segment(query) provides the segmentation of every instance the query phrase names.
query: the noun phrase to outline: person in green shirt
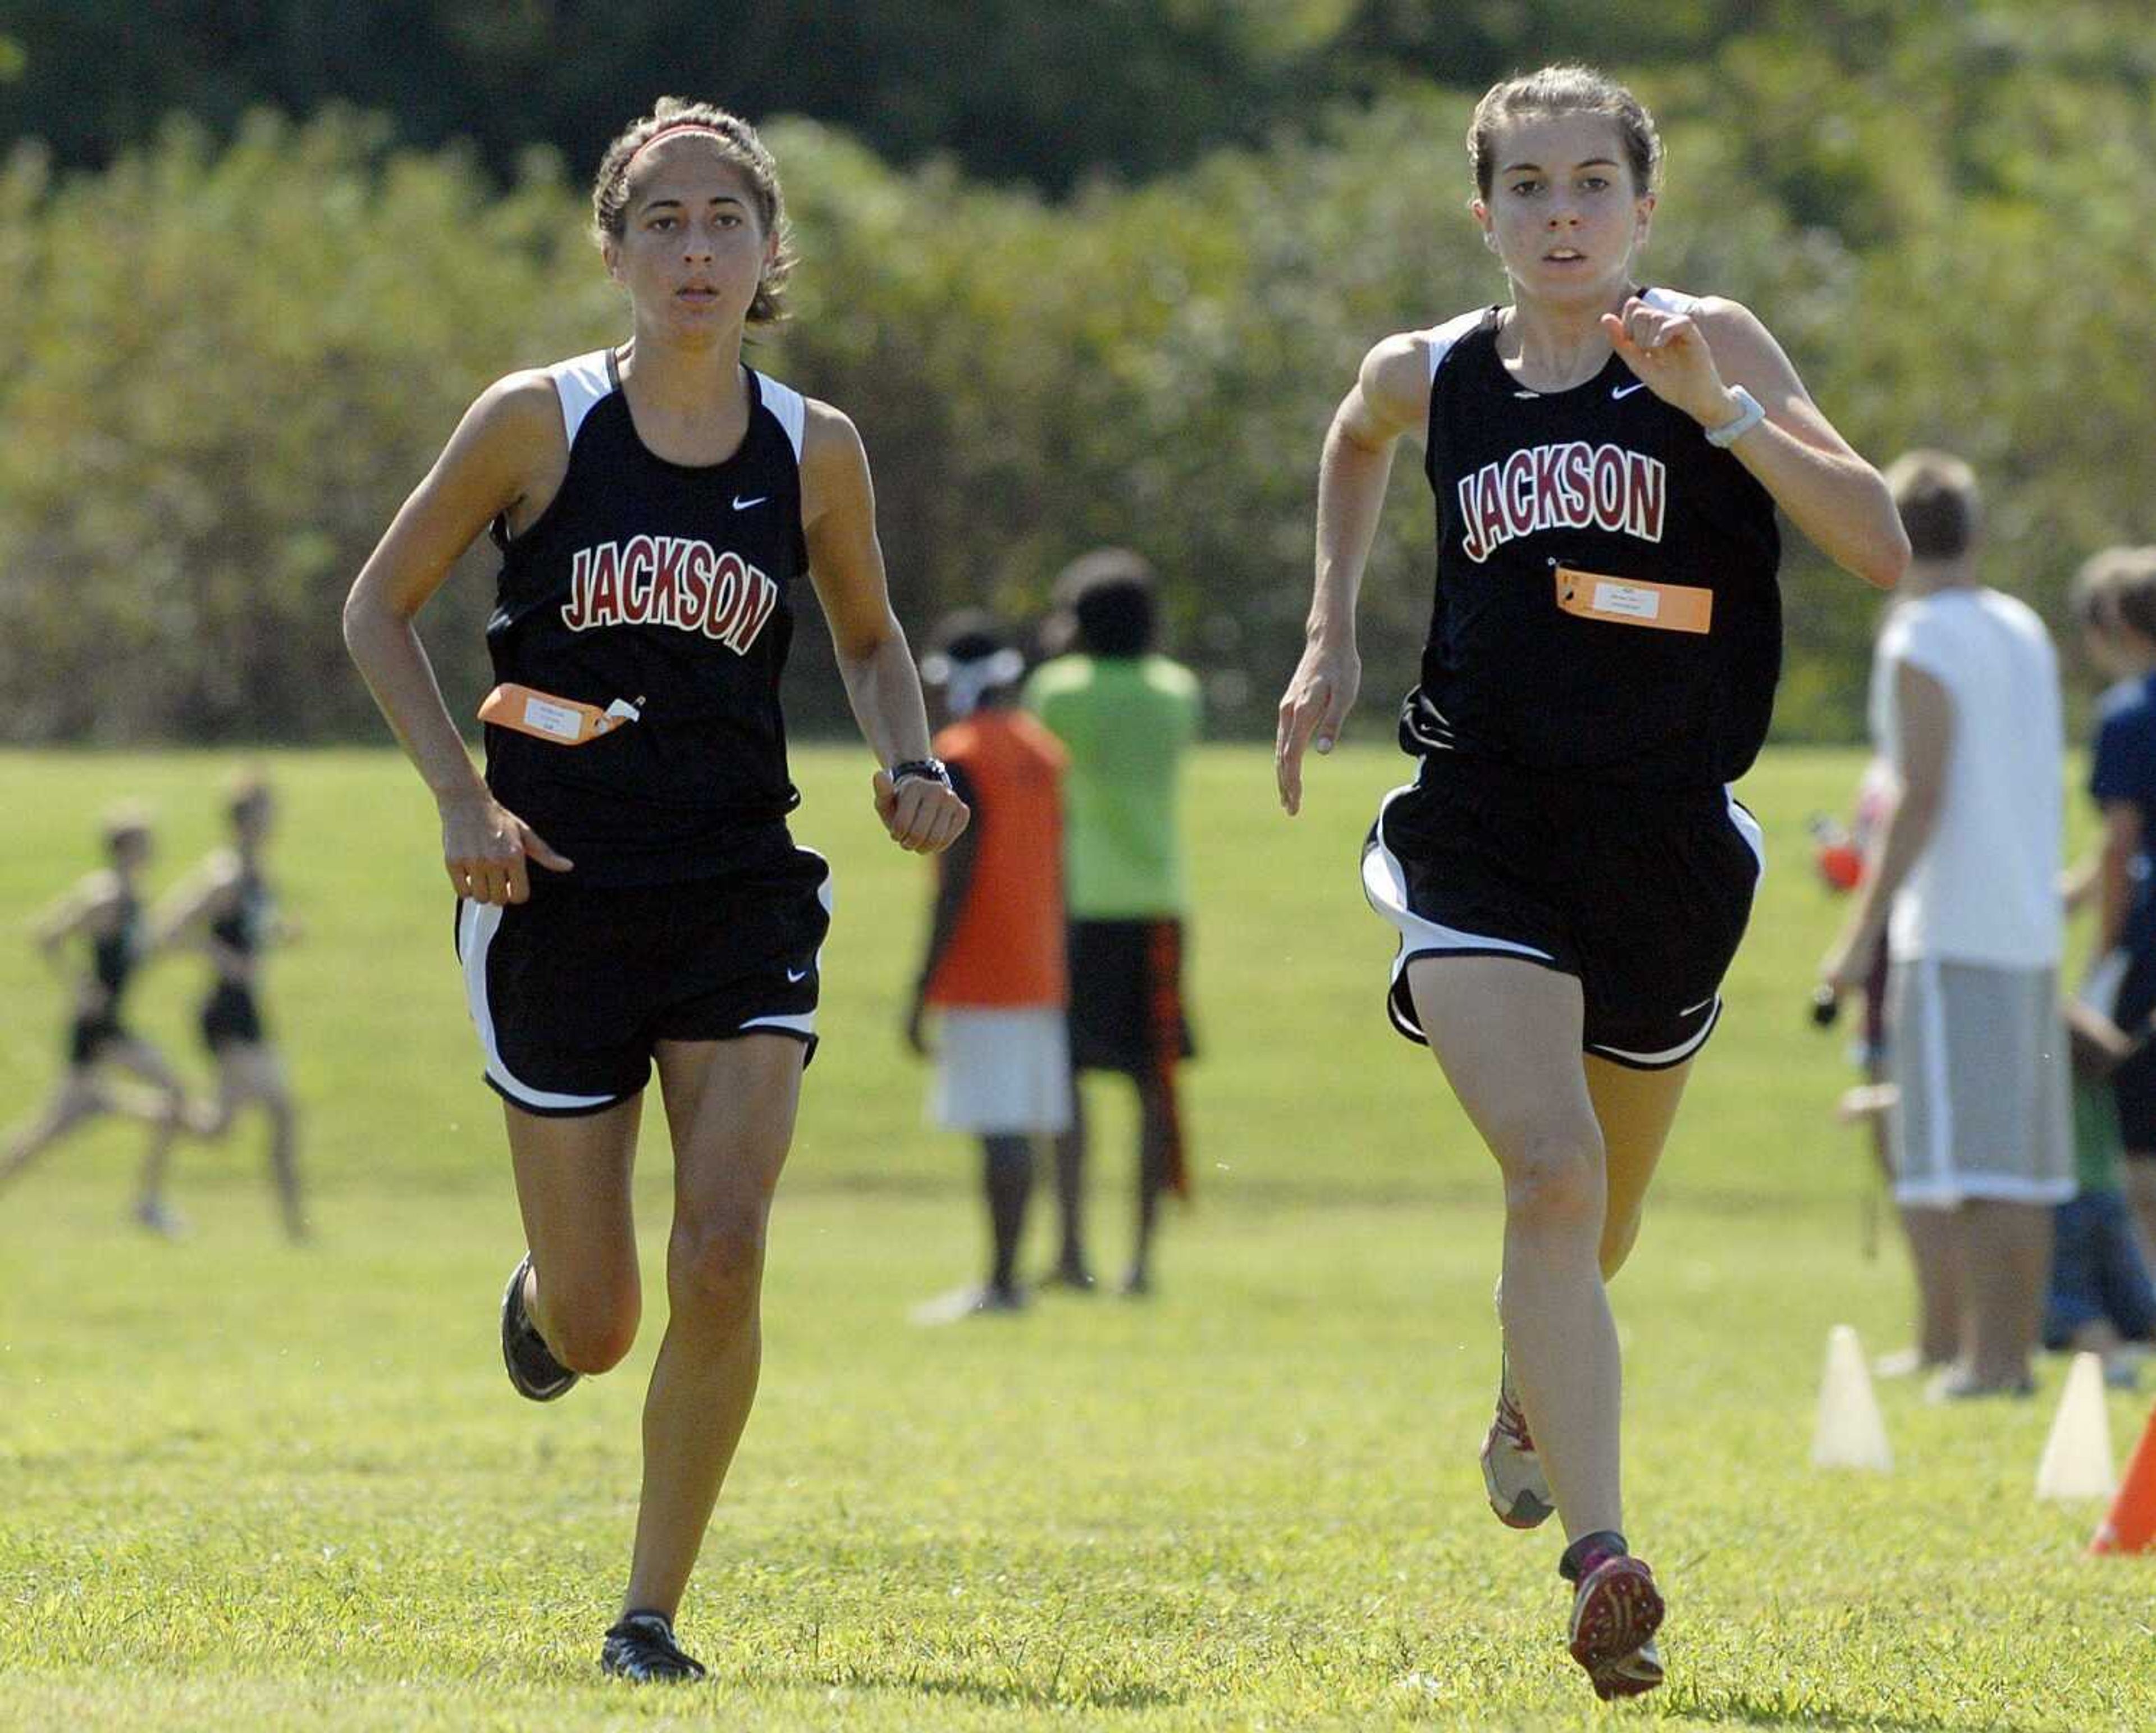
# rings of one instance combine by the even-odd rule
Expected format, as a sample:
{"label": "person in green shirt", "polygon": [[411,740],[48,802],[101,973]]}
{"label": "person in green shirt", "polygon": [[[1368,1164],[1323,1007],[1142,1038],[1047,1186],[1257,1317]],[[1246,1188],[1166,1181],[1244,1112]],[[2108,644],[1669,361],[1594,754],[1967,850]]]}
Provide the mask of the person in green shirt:
{"label": "person in green shirt", "polygon": [[[1152,649],[1156,630],[1153,574],[1144,559],[1126,549],[1096,549],[1067,567],[1055,587],[1075,640],[1073,650],[1039,666],[1024,687],[1024,703],[1061,741],[1070,758],[1065,781],[1065,875],[1070,996],[1069,1025],[1074,1069],[1117,1072],[1132,1078],[1140,1103],[1136,1237],[1122,1292],[1142,1295],[1152,1288],[1151,1249],[1163,1190],[1189,1191],[1175,1083],[1176,1066],[1195,1053],[1180,985],[1188,893],[1178,821],[1179,765],[1199,731],[1202,707],[1195,675]],[[1091,1288],[1081,1215],[1086,1132],[1082,1108],[1059,1146],[1058,1175],[1065,1230],[1056,1280],[1081,1291]]]}

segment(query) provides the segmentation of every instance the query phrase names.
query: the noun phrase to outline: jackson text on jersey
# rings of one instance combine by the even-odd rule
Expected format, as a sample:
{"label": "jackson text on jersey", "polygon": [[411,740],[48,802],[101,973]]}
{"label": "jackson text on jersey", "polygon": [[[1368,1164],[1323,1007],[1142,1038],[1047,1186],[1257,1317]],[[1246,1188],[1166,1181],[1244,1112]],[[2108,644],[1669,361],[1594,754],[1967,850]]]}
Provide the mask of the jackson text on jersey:
{"label": "jackson text on jersey", "polygon": [[718,552],[702,539],[639,534],[624,542],[610,541],[577,550],[572,558],[569,599],[560,609],[564,623],[575,632],[615,625],[666,625],[723,643],[738,655],[747,655],[778,605],[779,588],[769,576],[732,551]]}
{"label": "jackson text on jersey", "polygon": [[1594,527],[1660,543],[1666,499],[1666,471],[1662,460],[1611,444],[1594,445],[1577,440],[1525,447],[1460,476],[1457,483],[1464,553],[1478,564],[1506,543],[1544,529]]}

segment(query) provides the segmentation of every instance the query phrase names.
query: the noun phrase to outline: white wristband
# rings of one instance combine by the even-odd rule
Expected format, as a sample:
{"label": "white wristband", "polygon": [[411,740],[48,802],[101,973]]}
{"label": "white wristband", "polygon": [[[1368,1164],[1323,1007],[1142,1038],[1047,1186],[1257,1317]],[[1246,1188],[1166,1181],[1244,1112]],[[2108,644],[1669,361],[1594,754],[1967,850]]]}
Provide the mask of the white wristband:
{"label": "white wristband", "polygon": [[1708,443],[1718,448],[1727,448],[1763,421],[1766,413],[1763,406],[1742,386],[1732,386],[1729,393],[1740,404],[1739,413],[1734,419],[1722,425],[1704,429],[1704,435]]}

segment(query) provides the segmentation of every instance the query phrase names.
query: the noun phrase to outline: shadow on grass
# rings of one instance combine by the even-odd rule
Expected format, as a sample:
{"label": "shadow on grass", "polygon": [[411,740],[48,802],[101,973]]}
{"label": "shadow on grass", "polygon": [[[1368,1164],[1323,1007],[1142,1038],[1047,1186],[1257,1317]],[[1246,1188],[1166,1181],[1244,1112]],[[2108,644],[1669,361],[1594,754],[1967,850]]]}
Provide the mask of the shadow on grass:
{"label": "shadow on grass", "polygon": [[1793,1705],[1775,1697],[1743,1690],[1711,1692],[1691,1690],[1671,1694],[1661,1706],[1667,1711],[1735,1725],[1760,1727],[1820,1730],[1820,1733],[2037,1733],[2035,1724],[2000,1717],[1974,1705],[1966,1712],[1900,1715],[1822,1704]]}

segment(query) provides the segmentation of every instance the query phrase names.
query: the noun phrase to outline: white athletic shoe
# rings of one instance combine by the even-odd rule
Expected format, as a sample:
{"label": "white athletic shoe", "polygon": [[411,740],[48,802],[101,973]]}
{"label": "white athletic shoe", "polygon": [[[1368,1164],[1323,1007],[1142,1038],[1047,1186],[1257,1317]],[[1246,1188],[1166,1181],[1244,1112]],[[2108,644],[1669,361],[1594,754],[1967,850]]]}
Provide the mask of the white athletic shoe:
{"label": "white athletic shoe", "polygon": [[1495,1414],[1481,1452],[1481,1466],[1489,1503],[1499,1520],[1511,1528],[1524,1530],[1538,1526],[1553,1513],[1553,1498],[1529,1432],[1527,1419],[1511,1385],[1508,1368],[1501,1360],[1501,1381]]}

